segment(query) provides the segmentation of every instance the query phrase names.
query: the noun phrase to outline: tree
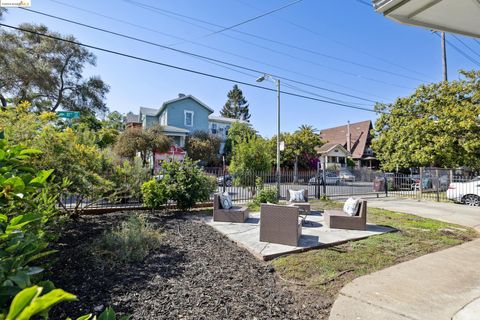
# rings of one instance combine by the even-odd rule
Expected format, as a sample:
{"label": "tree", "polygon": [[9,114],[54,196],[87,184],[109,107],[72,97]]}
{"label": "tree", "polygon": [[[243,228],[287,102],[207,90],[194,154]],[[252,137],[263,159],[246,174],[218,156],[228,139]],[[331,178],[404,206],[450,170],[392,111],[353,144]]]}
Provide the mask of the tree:
{"label": "tree", "polygon": [[[285,148],[281,155],[281,165],[286,166],[293,167],[294,171],[294,182],[296,182],[298,174],[298,168],[301,167],[307,169],[315,168],[318,161],[318,157],[314,148],[323,144],[323,143],[316,129],[308,125],[301,125],[294,133],[281,133],[280,138],[285,144]],[[276,144],[277,146],[276,136],[273,136],[269,143],[270,147],[270,151],[273,159],[276,159]]]}
{"label": "tree", "polygon": [[133,161],[134,158],[139,152],[144,166],[146,166],[148,157],[154,151],[167,152],[171,144],[171,140],[163,134],[161,126],[155,126],[145,130],[141,128],[129,128],[120,134],[114,148],[116,153],[120,156]]}
{"label": "tree", "polygon": [[124,128],[124,116],[120,113],[118,111],[109,112],[106,118],[103,122],[103,127],[105,128],[114,129],[118,131],[122,131]]}
{"label": "tree", "polygon": [[393,104],[376,104],[376,110],[381,113],[375,125],[375,135],[372,146],[384,170],[392,170],[397,167],[402,168],[425,166],[432,166],[450,168],[465,166],[476,169],[480,169],[480,71],[462,72],[463,78],[459,80],[423,85],[418,88],[411,96],[397,99]]}
{"label": "tree", "polygon": [[254,186],[256,174],[260,173],[269,172],[271,169],[272,159],[268,149],[268,142],[260,136],[252,136],[249,140],[245,139],[236,145],[233,154],[229,169],[230,173],[235,177],[235,183],[246,186]]}
{"label": "tree", "polygon": [[[0,73],[2,77],[0,84],[0,96],[3,106],[6,106],[5,95],[12,97],[15,105],[21,101],[30,101],[34,110],[45,111],[55,111],[60,108],[67,110],[105,112],[107,108],[104,102],[105,96],[109,91],[109,87],[97,76],[83,78],[84,67],[90,65],[94,66],[97,58],[90,52],[81,46],[68,42],[53,39],[30,33],[26,31],[0,31]],[[42,25],[22,24],[20,28],[75,42],[74,36],[63,36],[58,33],[49,31],[47,27]]]}
{"label": "tree", "polygon": [[220,141],[218,137],[209,133],[205,131],[196,131],[189,135],[186,139],[185,148],[190,158],[195,161],[199,161],[204,165],[211,165],[217,163],[220,146]]}
{"label": "tree", "polygon": [[228,99],[220,113],[223,117],[232,118],[247,121],[249,121],[250,117],[248,101],[245,98],[241,89],[235,84],[232,90],[229,91],[227,95]]}
{"label": "tree", "polygon": [[240,122],[234,122],[231,126],[229,130],[228,129],[227,139],[225,143],[224,152],[226,160],[228,163],[230,162],[233,150],[235,148],[235,144],[238,144],[245,140],[247,140],[253,137],[257,136],[257,132],[254,129],[250,123]]}

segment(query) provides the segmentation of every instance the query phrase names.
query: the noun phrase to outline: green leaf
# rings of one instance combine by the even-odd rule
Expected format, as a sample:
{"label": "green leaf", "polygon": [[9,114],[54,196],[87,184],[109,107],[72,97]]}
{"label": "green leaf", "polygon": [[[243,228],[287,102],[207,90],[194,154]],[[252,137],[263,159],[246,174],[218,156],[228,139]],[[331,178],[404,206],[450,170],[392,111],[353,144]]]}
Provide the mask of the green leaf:
{"label": "green leaf", "polygon": [[4,181],[3,183],[4,187],[5,185],[9,185],[12,187],[12,191],[15,193],[22,192],[25,188],[25,184],[21,178],[16,176],[14,176]]}
{"label": "green leaf", "polygon": [[18,319],[17,317],[35,298],[39,296],[42,291],[42,287],[34,286],[33,287],[27,288],[18,293],[13,300],[10,306],[10,308],[6,318],[6,320],[13,320]]}
{"label": "green leaf", "polygon": [[18,287],[22,288],[22,289],[27,287],[28,286],[30,282],[30,278],[29,275],[23,272],[17,272],[16,274],[8,277],[8,279],[14,282]]}
{"label": "green leaf", "polygon": [[54,305],[64,301],[72,301],[77,300],[77,297],[74,295],[64,291],[61,289],[55,289],[42,296],[38,297],[38,295],[23,309],[16,319],[17,320],[29,320],[33,316],[45,311],[49,309]]}
{"label": "green leaf", "polygon": [[[82,316],[76,319],[77,320],[87,320],[91,319],[92,315],[93,314],[89,314]],[[96,318],[95,316],[93,320],[97,319]]]}
{"label": "green leaf", "polygon": [[5,159],[6,152],[4,150],[0,149],[0,161]]}
{"label": "green leaf", "polygon": [[25,149],[20,151],[20,155],[31,155],[44,153],[40,150],[36,149]]}
{"label": "green leaf", "polygon": [[116,320],[116,315],[114,311],[111,307],[108,307],[99,315],[98,320]]}
{"label": "green leaf", "polygon": [[43,185],[51,174],[52,174],[54,170],[52,169],[50,170],[43,170],[39,171],[36,177],[30,181],[30,184],[34,184]]}

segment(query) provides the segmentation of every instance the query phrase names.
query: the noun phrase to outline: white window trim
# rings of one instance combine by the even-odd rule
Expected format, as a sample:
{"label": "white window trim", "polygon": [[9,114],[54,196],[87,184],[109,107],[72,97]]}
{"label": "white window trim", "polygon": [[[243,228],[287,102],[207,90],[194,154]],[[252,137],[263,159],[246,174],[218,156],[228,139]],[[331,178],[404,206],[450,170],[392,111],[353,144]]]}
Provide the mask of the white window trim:
{"label": "white window trim", "polygon": [[[189,110],[184,110],[184,125],[188,127],[193,127],[194,119],[194,112]],[[187,113],[190,113],[191,115],[191,125],[187,124],[187,116],[186,118]]]}

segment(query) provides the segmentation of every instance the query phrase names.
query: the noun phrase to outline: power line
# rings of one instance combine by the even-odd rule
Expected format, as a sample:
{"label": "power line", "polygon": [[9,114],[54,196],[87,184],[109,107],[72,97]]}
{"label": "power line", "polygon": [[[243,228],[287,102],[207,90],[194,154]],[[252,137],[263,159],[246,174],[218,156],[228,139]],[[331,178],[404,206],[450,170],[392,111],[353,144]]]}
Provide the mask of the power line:
{"label": "power line", "polygon": [[224,27],[223,29],[216,31],[210,33],[201,37],[203,38],[223,32],[229,30],[233,29],[239,26],[250,22],[266,16],[274,13],[291,6],[300,2],[304,0],[297,0],[292,2],[275,9],[271,10],[267,12],[241,22],[228,27]]}
{"label": "power line", "polygon": [[[351,45],[330,37],[317,31],[280,16],[275,16],[275,18],[279,19],[296,27],[303,30],[308,32],[321,38],[325,38],[335,43],[351,50],[357,51],[362,54],[371,58],[376,59],[385,63],[410,72],[427,77],[430,76],[417,70],[406,67],[401,65],[397,63],[376,55],[364,50],[351,46]],[[254,9],[259,10],[259,8],[246,2],[242,0],[236,0],[236,1]],[[255,35],[242,32],[235,30],[233,32],[241,33],[252,36],[256,36]],[[425,81],[421,80],[424,82],[429,82]]]}
{"label": "power line", "polygon": [[468,45],[460,38],[457,35],[453,34],[452,35],[453,37],[465,47],[470,51],[479,57],[480,57],[480,54],[473,49]]}
{"label": "power line", "polygon": [[[276,89],[264,87],[262,86],[217,75],[187,68],[161,62],[125,53],[79,42],[77,41],[66,39],[42,33],[27,29],[0,23],[1,26],[19,31],[25,32],[39,36],[80,46],[124,57],[165,67],[203,76],[228,82],[235,83],[272,92],[277,92]],[[343,107],[376,113],[379,113],[372,109],[334,102],[294,93],[286,91],[281,91],[283,94],[304,99],[326,103]]]}
{"label": "power line", "polygon": [[[254,72],[259,73],[268,73],[264,70],[259,70],[242,66],[228,62],[200,55],[182,50],[173,48],[168,46],[153,42],[130,36],[109,30],[97,27],[79,22],[38,11],[32,9],[22,8],[24,10],[59,20],[78,25],[88,28],[136,41],[155,46],[165,49],[199,58],[208,61],[215,62]],[[375,103],[377,101],[365,98],[339,91],[330,89],[296,80],[278,75],[272,75],[278,78],[321,90],[362,100]],[[252,60],[259,63],[263,63],[256,60]],[[218,50],[222,52],[224,50]],[[299,73],[297,74],[304,75]]]}
{"label": "power line", "polygon": [[[372,66],[367,65],[318,52],[313,50],[275,40],[250,33],[233,29],[231,31],[266,41],[313,54],[327,58],[358,66],[364,68],[408,79],[423,82],[427,82],[421,79],[404,75],[391,71]],[[374,78],[367,77],[348,71],[321,64],[315,61],[301,58],[295,55],[293,55],[240,38],[225,34],[221,34],[224,36],[239,41],[282,55],[301,61],[346,74],[354,77],[392,86],[408,89],[410,88],[395,83],[391,83]],[[185,19],[198,22],[219,28],[225,28],[223,26],[193,17],[157,7],[132,0],[122,0],[124,1],[138,7],[151,11],[156,12],[163,15],[209,31],[215,31],[209,28],[184,20]],[[170,45],[177,45],[184,42],[178,42]]]}
{"label": "power line", "polygon": [[[448,39],[444,40],[456,51],[460,54],[465,58],[471,62],[479,66],[480,66],[480,63],[477,61],[472,57],[459,48],[450,41]],[[439,37],[442,37],[435,31],[432,33]]]}
{"label": "power line", "polygon": [[[348,86],[331,81],[323,79],[289,69],[281,67],[265,62],[244,56],[238,54],[200,43],[180,37],[176,36],[172,34],[166,33],[150,28],[133,23],[120,19],[112,17],[89,10],[85,9],[56,0],[49,0],[52,2],[84,12],[114,21],[126,24],[127,25],[133,26],[141,29],[184,41],[195,45],[226,54],[257,63],[274,68],[298,75],[329,84],[344,88],[353,91],[373,96],[386,100],[385,98],[382,98],[377,95],[366,92],[357,88],[353,88]],[[334,90],[326,90],[332,92],[337,92]]]}

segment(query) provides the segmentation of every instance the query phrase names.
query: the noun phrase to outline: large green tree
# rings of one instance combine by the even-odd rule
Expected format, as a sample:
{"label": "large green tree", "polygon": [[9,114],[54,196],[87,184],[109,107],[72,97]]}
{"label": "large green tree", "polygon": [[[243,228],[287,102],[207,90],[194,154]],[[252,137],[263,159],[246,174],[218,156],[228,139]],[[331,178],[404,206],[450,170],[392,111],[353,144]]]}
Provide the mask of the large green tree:
{"label": "large green tree", "polygon": [[185,148],[189,157],[195,161],[200,161],[201,164],[207,166],[211,165],[215,165],[218,161],[218,157],[220,146],[220,139],[216,136],[205,131],[196,131],[187,137],[185,144]]}
{"label": "large green tree", "polygon": [[[76,44],[45,37],[25,31],[10,31],[0,30],[0,75],[0,96],[2,105],[6,107],[6,97],[12,98],[13,102],[29,101],[35,110],[44,111],[55,111],[61,108],[67,110],[102,112],[107,110],[104,100],[110,88],[98,76],[84,77],[83,73],[86,66],[94,66],[96,62],[96,57],[86,49]],[[64,36],[58,33],[49,31],[45,25],[22,24],[19,28],[68,40],[75,41],[74,36]]]}
{"label": "large green tree", "polygon": [[226,142],[225,141],[224,153],[227,163],[231,163],[230,162],[235,145],[240,143],[245,140],[248,141],[252,137],[257,137],[257,131],[253,128],[251,124],[246,122],[234,122],[231,126],[228,131]]}
{"label": "large green tree", "polygon": [[268,141],[259,136],[254,136],[249,139],[245,139],[236,145],[233,154],[229,169],[230,173],[232,173],[235,178],[235,183],[236,183],[246,186],[253,186],[255,182],[255,176],[262,173],[269,172],[271,169],[272,159],[268,149]]}
{"label": "large green tree", "polygon": [[249,106],[248,102],[245,98],[241,89],[235,84],[232,89],[227,94],[228,99],[224,106],[220,112],[223,117],[232,118],[246,121],[250,121],[249,120],[251,116],[249,112]]}
{"label": "large green tree", "polygon": [[397,99],[393,104],[376,104],[376,110],[381,112],[375,126],[375,137],[373,141],[373,148],[384,170],[424,166],[431,166],[453,168],[465,166],[480,170],[480,71],[465,72],[461,71],[462,78],[454,81],[437,83],[421,86],[410,96]]}

